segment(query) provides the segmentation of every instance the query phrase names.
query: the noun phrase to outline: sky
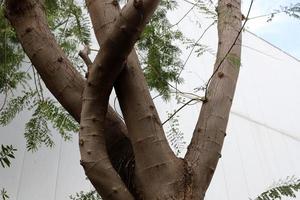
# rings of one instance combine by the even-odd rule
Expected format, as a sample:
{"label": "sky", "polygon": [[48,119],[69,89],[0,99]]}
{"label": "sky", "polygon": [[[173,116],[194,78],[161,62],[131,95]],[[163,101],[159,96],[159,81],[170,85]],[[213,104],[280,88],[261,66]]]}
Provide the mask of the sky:
{"label": "sky", "polygon": [[[300,32],[300,19],[296,19],[285,14],[279,14],[275,16],[271,22],[267,22],[268,17],[263,17],[252,19],[251,18],[271,13],[275,10],[280,8],[280,6],[289,6],[293,4],[300,3],[300,0],[254,0],[253,6],[250,15],[250,19],[246,24],[247,29],[290,54],[296,58],[300,59],[300,42],[299,38]],[[249,8],[250,2],[252,0],[244,0],[243,5],[243,13],[246,14]]]}
{"label": "sky", "polygon": [[[249,17],[249,19],[246,24],[246,29],[279,48],[287,53],[300,60],[300,42],[299,38],[300,32],[300,19],[298,19],[291,17],[284,13],[276,14],[272,21],[268,22],[269,16],[259,17],[260,16],[270,14],[275,11],[282,7],[294,5],[298,2],[300,5],[300,0],[253,0],[253,5]],[[193,27],[196,24],[202,27],[201,33],[206,26],[207,26],[203,21],[199,15],[199,12],[195,7],[194,10],[187,15],[184,20],[182,20],[178,27],[183,31],[185,35],[194,39],[199,37],[199,32],[196,31],[195,28],[191,28],[191,24],[188,26],[184,25],[190,22],[194,23]],[[169,18],[171,22],[175,23],[179,21],[192,6],[185,0],[180,0],[179,3],[180,7],[176,10],[170,14]],[[242,0],[242,13],[246,16],[248,12],[251,0]],[[212,1],[216,3],[216,0]]]}

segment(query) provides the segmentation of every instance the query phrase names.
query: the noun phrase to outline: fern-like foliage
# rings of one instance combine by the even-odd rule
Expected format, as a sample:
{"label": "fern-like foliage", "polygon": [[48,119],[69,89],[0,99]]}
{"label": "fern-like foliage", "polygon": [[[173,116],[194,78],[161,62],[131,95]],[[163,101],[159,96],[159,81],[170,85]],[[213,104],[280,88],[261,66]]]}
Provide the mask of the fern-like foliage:
{"label": "fern-like foliage", "polygon": [[270,15],[267,21],[269,22],[272,21],[277,14],[284,13],[289,16],[297,19],[300,19],[300,3],[294,3],[296,4],[291,4],[288,6],[282,6],[278,9],[274,10],[274,12],[270,14]]}
{"label": "fern-like foliage", "polygon": [[[179,116],[177,115],[173,117],[168,121],[170,127],[167,130],[166,135],[169,142],[172,148],[176,155],[179,155],[185,147],[184,135],[183,132],[180,131],[179,126]],[[168,113],[168,117],[170,117],[172,114],[173,113]]]}
{"label": "fern-like foliage", "polygon": [[8,91],[17,87],[19,83],[24,83],[27,79],[26,73],[20,70],[21,62],[25,55],[20,45],[18,44],[16,35],[12,28],[7,21],[4,16],[4,9],[2,5],[0,8],[0,93],[7,93]]}
{"label": "fern-like foliage", "polygon": [[[74,65],[78,67],[78,69],[82,70],[83,62],[78,57],[79,48],[81,48],[80,44],[84,44],[88,45],[90,42],[90,23],[88,17],[83,10],[84,7],[77,1],[73,0],[45,0],[44,4],[47,17],[50,28],[56,37],[57,40],[72,61]],[[17,88],[21,84],[25,86],[30,77],[28,71],[21,70],[21,65],[25,58],[25,54],[16,36],[15,32],[7,20],[4,15],[4,4],[3,1],[0,5],[0,72],[0,93],[6,93]]]}
{"label": "fern-like foliage", "polygon": [[78,132],[79,130],[79,126],[77,122],[60,106],[59,107],[55,101],[50,99],[46,99],[38,102],[38,106],[35,112],[39,112],[39,115],[48,121],[51,122],[55,129],[57,129],[61,135],[65,140],[67,140],[71,139],[70,131],[71,132]]}
{"label": "fern-like foliage", "polygon": [[288,7],[284,7],[283,9],[286,14],[297,19],[300,19],[300,3],[295,3],[297,4],[292,4],[292,5]]}
{"label": "fern-like foliage", "polygon": [[174,44],[174,41],[178,41],[183,39],[183,36],[181,32],[177,30],[173,30],[172,26],[167,18],[167,14],[168,10],[175,9],[177,5],[175,1],[161,1],[161,3],[154,15],[151,19],[149,23],[146,27],[140,39],[137,44],[139,50],[140,56],[144,69],[144,73],[149,86],[151,89],[155,89],[166,99],[170,99],[170,87],[168,83],[169,82],[181,83],[183,80],[178,78],[178,74],[181,68],[182,64],[179,58],[181,53],[180,49]]}
{"label": "fern-like foliage", "polygon": [[28,151],[35,151],[44,144],[44,145],[48,147],[52,147],[54,146],[54,142],[52,138],[52,135],[48,127],[47,122],[44,118],[43,119],[37,110],[32,116],[32,118],[26,123],[24,136],[27,142],[26,145]]}
{"label": "fern-like foliage", "polygon": [[202,14],[207,18],[216,20],[217,18],[217,14],[216,9],[217,5],[211,0],[197,0],[196,2],[195,0],[195,5],[197,8],[199,12],[200,13]]}
{"label": "fern-like foliage", "polygon": [[300,191],[300,180],[293,176],[294,177],[287,177],[287,179],[282,181],[281,181],[274,186],[270,189],[263,193],[254,200],[279,200],[283,198],[283,197],[287,197],[296,198],[296,192]]}
{"label": "fern-like foliage", "polygon": [[18,150],[16,149],[11,145],[1,145],[0,154],[0,163],[3,168],[8,167],[10,167],[11,163],[10,159],[14,159],[15,158],[14,153],[14,152]]}
{"label": "fern-like foliage", "polygon": [[67,41],[69,39],[73,39],[80,43],[88,45],[90,42],[90,24],[88,16],[87,16],[82,9],[84,7],[75,0],[46,0],[45,2],[46,12],[48,20],[49,25],[52,31],[55,33],[58,40],[63,40]]}
{"label": "fern-like foliage", "polygon": [[24,96],[20,96],[10,99],[5,108],[0,114],[0,125],[4,126],[10,123],[16,116],[20,112],[25,109],[29,110],[33,110],[32,118],[26,123],[25,128],[25,133],[24,133],[27,143],[27,149],[31,151],[37,150],[40,146],[44,145],[50,147],[54,145],[50,131],[49,127],[50,123],[60,134],[64,140],[71,140],[71,132],[78,132],[78,123],[60,106],[52,99],[40,99],[36,92],[31,91],[29,92],[24,92]]}
{"label": "fern-like foliage", "polygon": [[53,147],[54,143],[53,140],[52,135],[48,126],[48,123],[51,123],[53,127],[59,131],[64,140],[70,140],[72,137],[70,132],[78,132],[78,125],[76,121],[61,107],[56,104],[56,102],[50,99],[45,100],[38,100],[33,114],[31,119],[26,123],[25,132],[25,136],[27,143],[27,149],[30,151],[36,151],[40,146],[44,145],[48,147]]}
{"label": "fern-like foliage", "polygon": [[[39,76],[33,73],[35,87],[31,87],[32,83],[30,74],[31,72],[30,68],[25,69],[21,67],[22,63],[25,59],[25,55],[18,41],[15,33],[13,29],[5,18],[4,13],[4,5],[1,1],[0,8],[0,95],[4,96],[4,102],[1,101],[0,110],[0,125],[4,126],[10,123],[19,113],[25,109],[33,111],[32,118],[26,123],[25,132],[25,137],[27,141],[27,149],[32,151],[36,150],[43,145],[53,147],[54,143],[48,126],[51,125],[58,130],[62,137],[68,141],[71,137],[70,132],[77,132],[78,126],[71,116],[68,115],[66,111],[52,100],[46,99],[44,101],[42,84]],[[64,50],[76,66],[81,70],[82,61],[78,59],[77,55],[81,44],[90,44],[90,32],[89,19],[83,10],[84,8],[78,1],[72,0],[44,0],[45,10],[49,25],[58,42],[60,43]],[[16,96],[15,90],[18,90],[19,96]],[[20,94],[21,87],[23,89]]]}
{"label": "fern-like foliage", "polygon": [[94,190],[93,190],[89,192],[84,192],[82,191],[78,193],[77,193],[73,196],[72,194],[70,197],[71,200],[102,200],[102,199],[98,193]]}
{"label": "fern-like foliage", "polygon": [[48,21],[50,27],[56,37],[58,42],[65,52],[69,57],[75,66],[77,66],[79,70],[82,70],[81,66],[85,66],[84,65],[81,59],[79,59],[78,55],[80,44],[89,45],[91,41],[90,28],[90,22],[89,18],[83,10],[84,6],[74,0],[46,0],[45,4]]}
{"label": "fern-like foliage", "polygon": [[1,113],[0,111],[0,124],[1,126],[5,126],[11,122],[16,116],[19,113],[29,106],[32,102],[32,98],[36,95],[36,92],[30,91],[22,91],[23,95],[22,96],[18,96],[14,98],[11,98]]}
{"label": "fern-like foliage", "polygon": [[2,190],[1,189],[0,193],[2,200],[8,200],[9,198],[9,196],[7,192],[3,187]]}

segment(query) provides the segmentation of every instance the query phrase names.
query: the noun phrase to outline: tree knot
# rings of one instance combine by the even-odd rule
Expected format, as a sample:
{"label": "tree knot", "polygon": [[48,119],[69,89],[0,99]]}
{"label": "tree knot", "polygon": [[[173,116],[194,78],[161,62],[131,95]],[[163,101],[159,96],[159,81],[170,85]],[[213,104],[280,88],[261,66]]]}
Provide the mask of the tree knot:
{"label": "tree knot", "polygon": [[134,0],[133,4],[136,9],[141,9],[143,6],[143,0]]}

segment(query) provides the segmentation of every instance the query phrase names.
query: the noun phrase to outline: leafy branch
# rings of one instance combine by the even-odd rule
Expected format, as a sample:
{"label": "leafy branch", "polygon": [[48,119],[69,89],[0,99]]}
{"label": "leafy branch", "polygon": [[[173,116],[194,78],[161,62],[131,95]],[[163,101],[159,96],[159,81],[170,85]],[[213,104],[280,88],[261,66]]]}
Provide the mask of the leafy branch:
{"label": "leafy branch", "polygon": [[80,192],[75,194],[75,196],[71,195],[70,198],[72,200],[102,200],[102,199],[98,193],[94,190],[91,191],[87,192],[80,191],[82,192]]}
{"label": "leafy branch", "polygon": [[289,197],[296,198],[296,192],[300,191],[300,179],[298,179],[293,176],[294,177],[287,177],[287,179],[283,181],[280,181],[277,185],[270,189],[264,192],[259,196],[256,198],[254,199],[257,200],[272,200],[281,199],[284,197]]}
{"label": "leafy branch", "polygon": [[27,149],[31,151],[35,151],[43,144],[49,147],[54,147],[54,141],[52,140],[52,136],[48,127],[48,121],[52,124],[55,129],[57,129],[64,140],[69,140],[72,138],[70,132],[78,132],[78,125],[76,121],[61,107],[56,105],[56,102],[50,99],[40,100],[36,103],[37,107],[36,107],[31,119],[26,123],[25,132],[25,136],[27,143]]}
{"label": "leafy branch", "polygon": [[291,17],[293,17],[297,19],[300,19],[300,3],[295,3],[297,4],[292,4],[288,6],[282,6],[278,9],[277,9],[270,13],[257,16],[252,17],[247,20],[251,20],[259,18],[268,17],[267,22],[269,22],[273,20],[276,15],[284,13],[285,14]]}
{"label": "leafy branch", "polygon": [[8,200],[9,198],[9,196],[6,190],[3,188],[0,192],[0,194],[2,198],[2,200]]}
{"label": "leafy branch", "polygon": [[[1,145],[0,158],[0,163],[4,169],[7,165],[7,167],[10,167],[11,163],[10,159],[14,159],[15,158],[14,153],[14,152],[18,150],[16,149],[11,145],[5,145],[7,146]],[[2,195],[2,192],[1,193]]]}
{"label": "leafy branch", "polygon": [[26,92],[28,91],[24,91],[23,94],[23,96],[18,96],[14,98],[10,99],[5,108],[0,113],[0,124],[1,126],[5,126],[11,122],[16,116],[19,113],[30,105],[31,101],[31,100],[35,95],[36,93],[32,91]]}
{"label": "leafy branch", "polygon": [[[184,133],[180,131],[179,126],[179,116],[177,115],[170,119],[169,124],[170,126],[166,133],[167,138],[169,142],[175,151],[176,155],[178,155],[181,153],[185,146],[184,135]],[[173,114],[169,113],[168,114],[169,117]]]}

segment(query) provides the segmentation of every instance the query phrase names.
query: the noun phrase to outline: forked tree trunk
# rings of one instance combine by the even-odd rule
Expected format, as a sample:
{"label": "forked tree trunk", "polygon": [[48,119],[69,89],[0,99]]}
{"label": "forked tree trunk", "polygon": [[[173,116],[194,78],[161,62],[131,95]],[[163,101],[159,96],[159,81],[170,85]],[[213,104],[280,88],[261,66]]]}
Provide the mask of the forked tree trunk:
{"label": "forked tree trunk", "polygon": [[[86,0],[87,5],[98,41],[101,45],[101,49],[91,67],[87,81],[83,79],[71,64],[54,39],[47,25],[41,2],[37,0],[6,0],[6,15],[15,29],[22,46],[46,84],[48,88],[74,118],[81,121],[79,142],[83,167],[89,179],[104,199],[126,200],[137,199],[154,200],[158,199],[165,200],[171,199],[182,200],[203,200],[220,157],[239,70],[239,64],[231,60],[240,60],[241,45],[233,45],[237,37],[241,40],[240,33],[242,16],[240,10],[241,4],[240,0],[219,0],[218,7],[218,27],[219,41],[217,58],[212,78],[207,91],[207,99],[203,104],[188,152],[184,159],[177,158],[171,150],[166,139],[158,114],[152,100],[136,54],[132,48],[158,4],[160,0],[130,0],[121,11],[116,0]],[[115,87],[125,121],[126,128],[122,122],[108,106],[108,99],[114,85]],[[121,164],[122,172],[115,170],[120,167],[118,163],[127,163],[134,157],[135,163],[134,176],[124,176],[124,172],[133,168]]]}
{"label": "forked tree trunk", "polygon": [[[6,7],[5,14],[15,29],[19,40],[25,52],[42,78],[46,86],[59,102],[74,118],[79,124],[82,105],[82,101],[81,101],[85,80],[73,66],[65,54],[57,43],[47,24],[47,20],[41,2],[34,0],[8,0],[6,3]],[[127,163],[132,160],[133,154],[131,144],[127,137],[128,133],[125,125],[111,107],[109,107],[106,119],[105,135],[108,153],[113,163],[115,168],[121,172],[121,176],[127,179],[128,170],[126,166],[132,166]]]}

